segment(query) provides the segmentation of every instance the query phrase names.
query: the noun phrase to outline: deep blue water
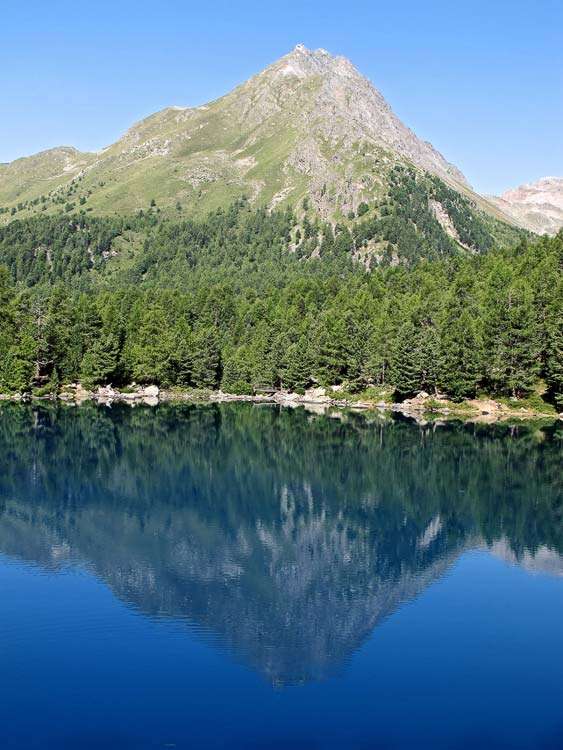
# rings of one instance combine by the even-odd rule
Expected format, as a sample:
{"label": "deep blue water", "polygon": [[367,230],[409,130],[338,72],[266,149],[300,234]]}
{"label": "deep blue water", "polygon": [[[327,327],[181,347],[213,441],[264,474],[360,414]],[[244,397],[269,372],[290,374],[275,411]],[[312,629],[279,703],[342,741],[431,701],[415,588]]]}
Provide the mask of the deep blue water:
{"label": "deep blue water", "polygon": [[563,499],[561,489],[562,426],[423,425],[352,414],[333,417],[243,404],[146,408],[42,408],[9,405],[0,409],[0,748],[126,748],[387,748],[563,748]]}

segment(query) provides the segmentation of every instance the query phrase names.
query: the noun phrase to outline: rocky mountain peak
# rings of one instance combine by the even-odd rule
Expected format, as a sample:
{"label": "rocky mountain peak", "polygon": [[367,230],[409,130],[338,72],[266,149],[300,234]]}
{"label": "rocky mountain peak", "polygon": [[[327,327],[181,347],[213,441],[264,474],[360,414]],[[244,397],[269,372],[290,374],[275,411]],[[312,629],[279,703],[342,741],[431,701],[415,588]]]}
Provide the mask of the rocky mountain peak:
{"label": "rocky mountain peak", "polygon": [[563,177],[547,176],[534,182],[525,184],[513,189],[504,192],[500,197],[509,202],[514,202],[525,203],[531,205],[541,205],[547,203],[563,210]]}
{"label": "rocky mountain peak", "polygon": [[563,226],[563,177],[548,176],[531,183],[528,183],[506,191],[499,198],[493,198],[494,202],[512,219],[522,226],[538,233],[556,234]]}
{"label": "rocky mountain peak", "polygon": [[332,55],[325,49],[310,50],[302,44],[298,44],[292,51],[280,59],[274,66],[279,65],[281,70],[287,74],[293,73],[299,77],[305,77],[313,75],[350,75],[363,78],[353,64],[345,57]]}
{"label": "rocky mountain peak", "polygon": [[[420,139],[396,116],[383,96],[367,78],[345,57],[333,55],[323,49],[311,50],[299,43],[293,50],[243,85],[243,89],[262,89],[261,94],[254,97],[254,104],[260,100],[271,104],[273,96],[278,107],[283,108],[293,99],[300,97],[300,112],[308,112],[307,133],[317,132],[334,143],[338,141],[345,146],[363,140],[379,145],[410,161],[417,166],[439,176],[456,185],[468,186],[467,180],[459,170],[451,164],[429,143]],[[267,115],[273,110],[269,105]]]}

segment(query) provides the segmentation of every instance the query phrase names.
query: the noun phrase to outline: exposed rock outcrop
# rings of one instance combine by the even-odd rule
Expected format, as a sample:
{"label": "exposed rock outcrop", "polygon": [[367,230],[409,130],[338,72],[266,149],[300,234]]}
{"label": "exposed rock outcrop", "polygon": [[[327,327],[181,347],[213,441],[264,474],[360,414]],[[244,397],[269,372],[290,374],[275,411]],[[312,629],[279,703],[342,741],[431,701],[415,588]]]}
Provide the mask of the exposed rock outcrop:
{"label": "exposed rock outcrop", "polygon": [[539,234],[555,235],[563,226],[563,177],[545,177],[533,183],[525,184],[504,193],[499,197],[495,197],[491,199],[505,214],[523,227]]}
{"label": "exposed rock outcrop", "polygon": [[59,395],[59,397],[62,401],[81,403],[88,400],[92,400],[102,404],[109,405],[114,402],[123,402],[133,404],[138,403],[142,403],[153,406],[159,403],[160,388],[155,385],[141,386],[133,385],[124,390],[115,389],[111,384],[106,386],[100,386],[93,390],[89,390],[85,388],[79,383],[74,383],[65,387]]}

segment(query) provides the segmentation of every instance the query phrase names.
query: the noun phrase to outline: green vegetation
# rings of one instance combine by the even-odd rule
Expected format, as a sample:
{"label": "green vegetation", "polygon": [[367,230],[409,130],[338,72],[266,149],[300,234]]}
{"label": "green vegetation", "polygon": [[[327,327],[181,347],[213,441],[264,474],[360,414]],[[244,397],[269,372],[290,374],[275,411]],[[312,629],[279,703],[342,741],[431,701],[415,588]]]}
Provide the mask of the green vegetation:
{"label": "green vegetation", "polygon": [[[434,259],[457,252],[461,246],[473,251],[486,252],[492,248],[497,238],[506,233],[506,228],[501,232],[499,223],[482,214],[470,200],[450,188],[439,178],[417,172],[413,169],[397,165],[390,172],[388,193],[375,215],[357,226],[354,233],[357,244],[367,244],[370,240],[385,241],[393,248],[399,258],[410,262],[421,258]],[[443,227],[432,208],[433,203],[447,216],[451,225],[449,234]],[[364,216],[370,210],[366,203],[361,203],[357,212],[358,217]],[[517,242],[518,230],[508,231],[508,241]]]}
{"label": "green vegetation", "polygon": [[[540,377],[546,382],[546,398],[554,404],[563,395],[563,281],[563,236],[472,254],[455,245],[422,211],[428,203],[416,176],[402,174],[396,203],[387,201],[387,215],[377,219],[364,218],[353,225],[332,227],[312,217],[300,220],[289,210],[252,210],[244,199],[201,220],[167,220],[151,210],[131,218],[97,218],[84,215],[46,216],[12,222],[0,230],[0,375],[0,391],[54,390],[62,384],[78,380],[91,387],[107,382],[124,386],[132,381],[190,388],[218,388],[244,394],[258,384],[302,390],[313,383],[344,384],[347,391],[384,388],[402,398],[421,390],[446,393],[454,401],[473,396],[479,391],[510,397],[531,395]],[[407,200],[421,208],[412,247],[396,266],[384,258],[369,271],[354,259],[367,232],[379,238],[374,223],[388,231],[408,224],[399,207]],[[468,228],[463,239],[474,242],[486,226]],[[456,226],[461,238],[464,225],[462,201]],[[405,247],[402,234],[394,248]]]}

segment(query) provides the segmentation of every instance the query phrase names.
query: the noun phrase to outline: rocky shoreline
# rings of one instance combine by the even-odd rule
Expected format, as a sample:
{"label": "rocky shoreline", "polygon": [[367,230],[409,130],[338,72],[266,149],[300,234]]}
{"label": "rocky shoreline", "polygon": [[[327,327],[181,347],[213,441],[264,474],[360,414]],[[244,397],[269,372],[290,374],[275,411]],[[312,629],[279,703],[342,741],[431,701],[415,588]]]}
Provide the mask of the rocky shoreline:
{"label": "rocky shoreline", "polygon": [[80,404],[89,401],[109,405],[115,402],[124,402],[132,405],[141,403],[151,406],[155,406],[163,400],[163,395],[158,386],[154,385],[144,386],[133,386],[125,390],[119,390],[109,386],[99,387],[95,390],[88,390],[81,385],[73,383],[62,388],[57,394],[49,394],[39,395],[28,393],[0,394],[0,401],[26,402],[39,400],[50,401],[60,400],[66,403]]}
{"label": "rocky shoreline", "polygon": [[340,388],[326,389],[322,387],[310,388],[302,394],[289,391],[278,391],[256,395],[226,393],[222,391],[164,390],[155,385],[144,386],[133,384],[125,389],[119,390],[110,385],[88,390],[79,383],[73,383],[63,387],[59,393],[39,396],[27,393],[0,394],[0,401],[23,402],[41,400],[59,400],[66,403],[78,405],[90,401],[109,406],[114,403],[126,403],[132,406],[141,404],[154,407],[163,402],[204,402],[213,403],[246,402],[258,404],[275,404],[288,407],[302,406],[316,413],[323,413],[331,408],[364,411],[372,410],[397,412],[420,420],[425,415],[433,414],[448,418],[464,419],[469,421],[492,422],[507,419],[563,419],[563,414],[541,412],[524,407],[512,408],[492,399],[475,399],[456,404],[439,395],[432,396],[422,391],[416,397],[397,403],[380,400],[358,400],[339,396]]}

